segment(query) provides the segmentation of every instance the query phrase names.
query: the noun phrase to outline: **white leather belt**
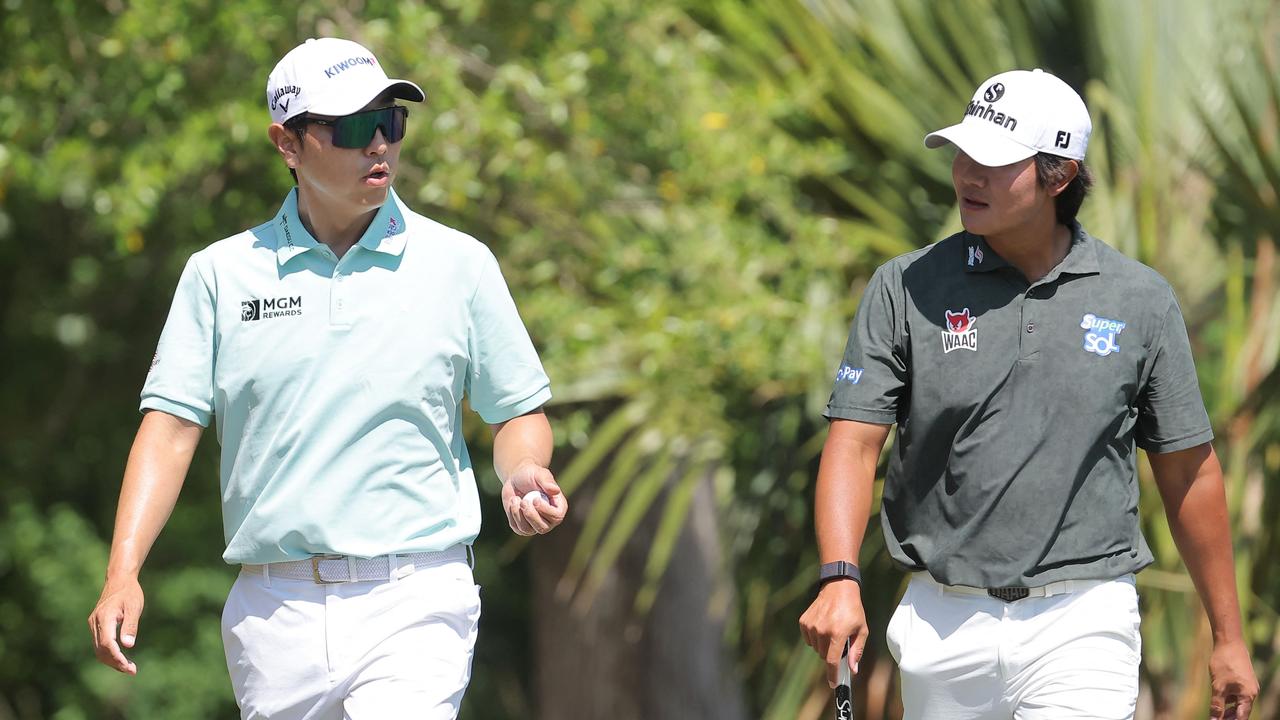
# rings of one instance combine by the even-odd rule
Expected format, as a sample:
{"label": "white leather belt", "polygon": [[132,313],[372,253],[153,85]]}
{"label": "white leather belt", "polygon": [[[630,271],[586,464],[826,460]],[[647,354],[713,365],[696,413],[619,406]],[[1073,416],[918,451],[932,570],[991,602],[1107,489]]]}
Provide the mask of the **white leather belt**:
{"label": "white leather belt", "polygon": [[[1112,581],[1097,579],[1058,581],[1035,587],[982,588],[957,585],[945,585],[938,582],[926,572],[917,573],[920,578],[944,592],[965,595],[991,597],[1007,602],[1012,602],[1030,597],[1044,597],[1084,591]],[[1116,579],[1132,582],[1132,576],[1127,575]]]}
{"label": "white leather belt", "polygon": [[242,564],[242,571],[275,579],[310,580],[318,584],[329,584],[368,581],[384,581],[399,577],[413,570],[468,559],[468,548],[464,545],[457,545],[443,551],[385,555],[371,558],[364,558],[342,555],[315,555],[307,559],[259,565]]}

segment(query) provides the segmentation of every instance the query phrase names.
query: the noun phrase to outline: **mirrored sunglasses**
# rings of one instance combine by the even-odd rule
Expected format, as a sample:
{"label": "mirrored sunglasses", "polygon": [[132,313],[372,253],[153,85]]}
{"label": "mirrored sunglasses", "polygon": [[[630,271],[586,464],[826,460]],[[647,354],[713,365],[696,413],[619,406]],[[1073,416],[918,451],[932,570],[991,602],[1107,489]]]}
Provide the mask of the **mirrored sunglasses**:
{"label": "mirrored sunglasses", "polygon": [[332,127],[332,144],[337,147],[346,148],[364,148],[370,143],[377,129],[381,128],[384,137],[389,144],[401,141],[405,135],[408,111],[406,107],[400,106],[389,107],[367,110],[331,119],[307,117],[307,122]]}

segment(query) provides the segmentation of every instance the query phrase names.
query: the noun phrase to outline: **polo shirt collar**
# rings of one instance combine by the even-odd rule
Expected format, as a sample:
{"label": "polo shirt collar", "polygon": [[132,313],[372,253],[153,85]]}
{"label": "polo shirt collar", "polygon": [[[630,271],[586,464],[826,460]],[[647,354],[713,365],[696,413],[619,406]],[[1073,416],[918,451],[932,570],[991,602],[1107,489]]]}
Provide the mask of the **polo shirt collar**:
{"label": "polo shirt collar", "polygon": [[1097,241],[1083,229],[1079,222],[1073,220],[1070,227],[1072,234],[1072,244],[1067,255],[1056,269],[1050,272],[1046,279],[1051,279],[1062,274],[1085,275],[1100,273],[1101,268],[1098,260]]}
{"label": "polo shirt collar", "polygon": [[273,221],[277,242],[276,248],[278,263],[283,265],[296,256],[313,249],[320,247],[320,243],[310,234],[301,221],[297,209],[297,189],[295,186],[289,193]]}
{"label": "polo shirt collar", "polygon": [[[1070,227],[1072,235],[1072,243],[1067,255],[1059,265],[1052,270],[1039,283],[1051,281],[1064,274],[1081,275],[1098,274],[1100,270],[1097,254],[1096,240],[1084,230],[1078,222],[1073,221]],[[1009,263],[995,252],[983,237],[966,232],[964,236],[966,245],[965,258],[965,272],[989,272],[1002,267],[1010,267]]]}
{"label": "polo shirt collar", "polygon": [[357,244],[366,249],[391,255],[401,255],[406,243],[406,226],[403,207],[394,190],[390,190],[387,199]]}
{"label": "polo shirt collar", "polygon": [[[356,244],[367,250],[393,255],[401,255],[406,244],[404,209],[393,189],[387,199]],[[282,266],[298,255],[322,247],[304,226],[298,213],[297,196],[298,191],[295,186],[288,194],[273,221],[277,242],[277,262]]]}

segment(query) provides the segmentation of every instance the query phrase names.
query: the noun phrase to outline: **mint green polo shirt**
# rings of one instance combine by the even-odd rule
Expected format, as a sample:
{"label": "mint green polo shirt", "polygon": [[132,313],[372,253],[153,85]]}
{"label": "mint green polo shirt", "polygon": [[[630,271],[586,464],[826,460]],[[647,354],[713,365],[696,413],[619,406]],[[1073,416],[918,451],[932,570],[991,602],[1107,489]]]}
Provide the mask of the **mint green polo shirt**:
{"label": "mint green polo shirt", "polygon": [[265,563],[305,558],[321,552],[365,556],[438,550],[475,540],[480,528],[479,501],[472,464],[462,433],[462,398],[488,423],[496,424],[539,408],[551,398],[549,383],[493,254],[477,240],[409,210],[393,192],[361,238],[341,259],[311,236],[298,217],[295,188],[273,220],[195,252],[185,267],[141,397],[142,411],[157,410],[206,426],[215,419],[221,450],[220,476],[227,563]]}

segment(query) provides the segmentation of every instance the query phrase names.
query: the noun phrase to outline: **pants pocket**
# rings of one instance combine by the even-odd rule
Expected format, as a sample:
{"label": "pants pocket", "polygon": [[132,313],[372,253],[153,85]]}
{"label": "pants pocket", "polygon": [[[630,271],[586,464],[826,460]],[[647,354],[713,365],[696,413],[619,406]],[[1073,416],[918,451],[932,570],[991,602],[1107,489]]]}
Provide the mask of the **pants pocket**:
{"label": "pants pocket", "polygon": [[906,633],[909,628],[910,620],[913,610],[910,600],[915,583],[911,583],[893,612],[886,627],[886,643],[891,655],[897,663],[901,663],[902,648],[905,647]]}
{"label": "pants pocket", "polygon": [[1126,610],[1125,617],[1127,621],[1125,628],[1128,632],[1129,645],[1134,658],[1140,661],[1142,649],[1141,620],[1139,603],[1136,589],[1131,582],[1116,581],[1124,596]]}

